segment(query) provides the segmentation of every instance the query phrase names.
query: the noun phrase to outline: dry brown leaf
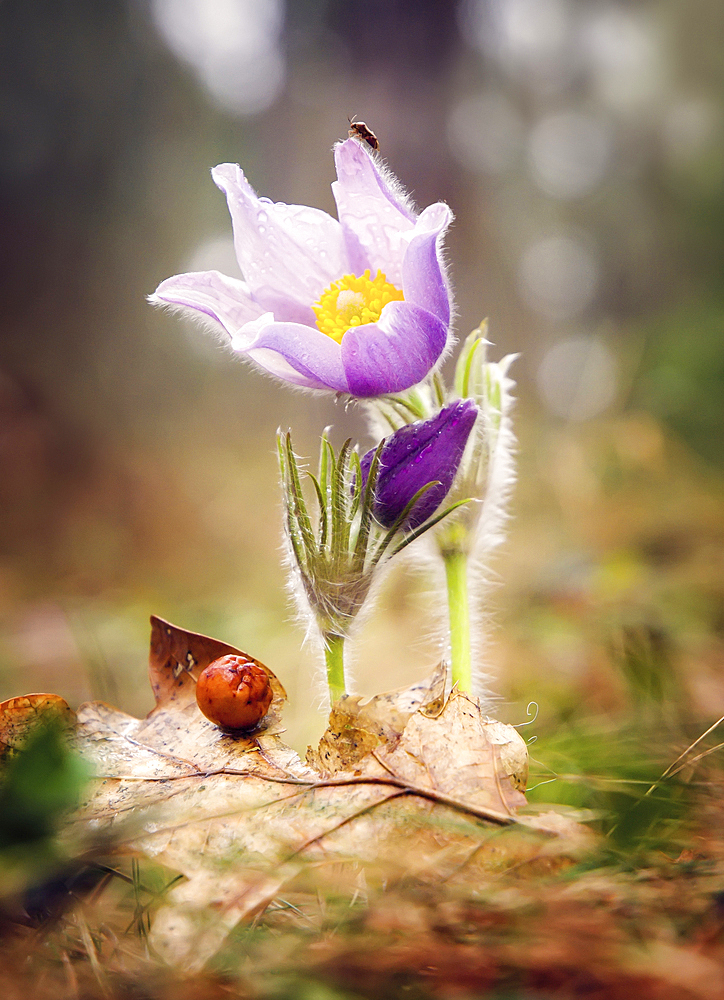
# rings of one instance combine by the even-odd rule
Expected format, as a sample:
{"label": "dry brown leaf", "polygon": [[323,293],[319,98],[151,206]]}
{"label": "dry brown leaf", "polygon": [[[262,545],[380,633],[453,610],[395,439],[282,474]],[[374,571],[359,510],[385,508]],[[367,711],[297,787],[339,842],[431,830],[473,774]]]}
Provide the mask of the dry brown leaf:
{"label": "dry brown leaf", "polygon": [[357,696],[345,695],[332,706],[328,727],[316,748],[308,747],[307,761],[322,774],[327,776],[352,769],[364,756],[381,744],[390,745],[399,738],[412,715],[419,710],[434,717],[443,708],[447,669],[442,661],[431,675],[413,686],[377,695],[365,700]]}
{"label": "dry brown leaf", "polygon": [[[478,703],[459,691],[453,691],[441,713],[436,719],[417,713],[410,718],[397,745],[380,749],[374,756],[384,769],[419,789],[424,788],[470,806],[511,816],[516,808],[525,805],[525,798],[501,767],[499,746],[492,740]],[[507,727],[510,731],[510,741],[519,741],[521,756],[527,757],[527,750],[524,742],[513,727]],[[522,770],[522,764],[516,763],[516,771]],[[500,738],[499,728],[494,735]]]}
{"label": "dry brown leaf", "polygon": [[65,700],[54,694],[34,693],[9,699],[0,703],[0,759],[9,751],[17,749],[40,719],[47,719],[49,715],[58,718],[70,725],[75,721],[75,714]]}
{"label": "dry brown leaf", "polygon": [[[81,831],[111,837],[118,848],[147,856],[184,875],[188,881],[172,889],[154,920],[150,942],[165,958],[186,969],[199,968],[215,952],[232,926],[265,906],[304,863],[346,860],[413,865],[435,878],[458,869],[479,841],[482,820],[499,826],[535,824],[517,819],[516,809],[526,801],[518,788],[527,763],[526,745],[514,729],[482,718],[478,703],[455,691],[441,709],[446,674],[440,669],[418,686],[365,701],[348,697],[336,706],[316,758],[324,766],[324,774],[304,763],[279,737],[283,687],[267,668],[275,694],[270,716],[253,732],[233,735],[223,732],[201,714],[195,702],[195,675],[216,657],[239,652],[227,644],[180,629],[154,617],[149,671],[157,705],[145,719],[137,719],[97,701],[78,709],[74,743],[96,772],[85,799],[68,824],[67,835],[75,841]],[[62,700],[49,695],[12,700],[0,714],[0,734],[16,742],[21,718],[36,717],[43,708],[70,711]],[[463,828],[450,826],[451,810],[462,818]]]}

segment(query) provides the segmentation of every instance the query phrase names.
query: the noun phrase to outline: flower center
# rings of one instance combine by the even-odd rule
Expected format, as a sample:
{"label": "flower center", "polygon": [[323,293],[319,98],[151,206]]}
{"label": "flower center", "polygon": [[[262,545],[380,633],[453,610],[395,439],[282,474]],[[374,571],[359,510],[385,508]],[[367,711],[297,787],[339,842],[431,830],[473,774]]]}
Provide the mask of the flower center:
{"label": "flower center", "polygon": [[346,275],[328,287],[312,307],[317,319],[317,326],[321,332],[331,337],[339,343],[347,330],[351,327],[377,322],[386,303],[403,300],[403,292],[387,281],[385,274],[379,271],[373,280],[370,276],[370,270],[366,270],[362,276]]}

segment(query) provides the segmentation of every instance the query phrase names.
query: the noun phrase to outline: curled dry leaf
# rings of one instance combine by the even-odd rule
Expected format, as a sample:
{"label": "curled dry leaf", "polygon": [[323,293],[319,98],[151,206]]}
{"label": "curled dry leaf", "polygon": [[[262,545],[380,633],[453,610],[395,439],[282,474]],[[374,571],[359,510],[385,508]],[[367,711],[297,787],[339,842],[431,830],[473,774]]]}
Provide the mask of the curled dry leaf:
{"label": "curled dry leaf", "polygon": [[[502,764],[498,744],[491,739],[490,725],[482,716],[479,704],[456,689],[450,696],[441,714],[434,719],[417,712],[409,721],[397,745],[384,747],[374,757],[385,769],[408,781],[412,787],[428,788],[454,800],[482,809],[494,810],[512,816],[515,810],[526,803],[524,795],[515,787],[510,775]],[[512,727],[505,727],[511,731],[509,745],[520,742],[519,757],[528,756],[524,741]],[[516,771],[522,770],[522,763],[517,763]]]}
{"label": "curled dry leaf", "polygon": [[11,753],[19,748],[33,727],[42,719],[46,720],[50,717],[58,718],[71,727],[75,721],[75,714],[65,700],[54,694],[34,693],[9,699],[0,703],[0,760],[7,754]]}
{"label": "curled dry leaf", "polygon": [[[150,942],[165,958],[186,969],[199,968],[215,952],[234,923],[264,908],[308,860],[318,864],[348,859],[411,870],[430,880],[445,878],[461,868],[495,827],[517,827],[529,838],[536,821],[515,814],[525,800],[517,785],[526,765],[525,745],[514,729],[483,719],[478,703],[456,692],[443,702],[445,674],[440,668],[422,684],[365,701],[345,699],[332,715],[329,727],[309,767],[280,738],[280,709],[285,696],[282,685],[266,667],[274,695],[269,717],[252,733],[226,734],[203,716],[196,705],[195,679],[204,666],[223,655],[245,655],[231,646],[153,618],[149,672],[157,704],[145,719],[137,719],[98,701],[80,706],[74,730],[74,744],[95,770],[84,800],[65,828],[69,842],[101,836],[121,851],[144,855],[184,875],[187,881],[170,890],[151,927]],[[62,699],[39,694],[0,705],[0,741],[15,746],[23,726],[45,708],[72,714]]]}
{"label": "curled dry leaf", "polygon": [[443,707],[447,672],[446,664],[442,661],[430,676],[410,687],[402,688],[365,699],[355,696],[345,695],[333,705],[329,719],[329,725],[316,748],[308,747],[307,761],[326,777],[339,771],[351,769],[366,755],[379,745],[392,743],[400,737],[409,719],[418,711],[431,716],[439,714]]}

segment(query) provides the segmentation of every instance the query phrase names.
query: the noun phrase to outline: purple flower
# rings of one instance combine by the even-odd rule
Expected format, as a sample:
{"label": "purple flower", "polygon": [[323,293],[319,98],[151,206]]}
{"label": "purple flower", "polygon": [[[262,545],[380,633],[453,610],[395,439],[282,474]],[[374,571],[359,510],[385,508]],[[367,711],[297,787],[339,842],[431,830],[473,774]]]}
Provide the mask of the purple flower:
{"label": "purple flower", "polygon": [[[386,440],[381,451],[373,511],[376,520],[385,527],[390,528],[400,516],[417,491],[431,482],[438,481],[439,485],[431,488],[416,503],[405,522],[404,528],[414,529],[434,514],[451,488],[463,454],[467,440],[478,415],[478,408],[471,399],[463,399],[445,407],[433,418],[403,426]],[[366,484],[375,449],[371,449],[361,460],[362,482]]]}
{"label": "purple flower", "polygon": [[277,203],[257,196],[238,165],[223,164],[211,170],[214,181],[226,195],[233,226],[235,250],[244,281],[213,271],[186,273],[164,280],[149,301],[197,314],[231,339],[232,347],[275,376],[299,386],[369,397],[402,391],[424,379],[446,347],[451,313],[450,295],[440,244],[453,215],[445,204],[437,203],[415,214],[396,181],[354,138],[335,147],[337,181],[332,184],[340,221],[315,208]]}

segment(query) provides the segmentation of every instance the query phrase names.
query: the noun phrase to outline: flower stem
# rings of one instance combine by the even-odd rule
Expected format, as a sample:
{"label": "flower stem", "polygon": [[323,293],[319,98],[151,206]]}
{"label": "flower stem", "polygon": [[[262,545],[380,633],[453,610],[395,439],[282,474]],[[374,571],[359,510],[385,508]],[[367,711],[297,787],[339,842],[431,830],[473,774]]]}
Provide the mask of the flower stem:
{"label": "flower stem", "polygon": [[472,683],[469,598],[467,574],[467,553],[457,548],[450,548],[443,551],[443,558],[445,566],[448,598],[452,670],[452,683],[457,684],[460,691],[470,692]]}
{"label": "flower stem", "polygon": [[323,636],[326,666],[331,706],[346,694],[344,674],[344,661],[343,657],[344,647],[344,637],[337,634],[328,633]]}

